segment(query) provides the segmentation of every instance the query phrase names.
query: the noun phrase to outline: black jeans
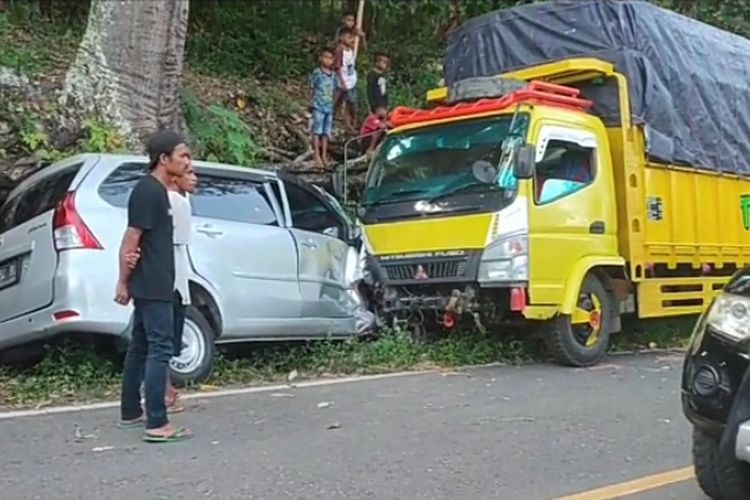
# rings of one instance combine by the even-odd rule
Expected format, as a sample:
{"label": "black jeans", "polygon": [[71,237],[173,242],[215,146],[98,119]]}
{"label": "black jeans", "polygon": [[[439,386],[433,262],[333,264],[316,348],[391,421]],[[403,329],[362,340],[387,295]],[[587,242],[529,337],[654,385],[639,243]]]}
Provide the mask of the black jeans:
{"label": "black jeans", "polygon": [[165,396],[168,365],[174,349],[173,302],[161,301],[135,299],[132,337],[128,347],[124,365],[121,398],[121,419],[126,420],[133,420],[143,415],[140,392],[141,384],[145,386],[146,413],[147,419],[146,428],[151,429],[163,427],[168,423],[167,411],[165,403]]}

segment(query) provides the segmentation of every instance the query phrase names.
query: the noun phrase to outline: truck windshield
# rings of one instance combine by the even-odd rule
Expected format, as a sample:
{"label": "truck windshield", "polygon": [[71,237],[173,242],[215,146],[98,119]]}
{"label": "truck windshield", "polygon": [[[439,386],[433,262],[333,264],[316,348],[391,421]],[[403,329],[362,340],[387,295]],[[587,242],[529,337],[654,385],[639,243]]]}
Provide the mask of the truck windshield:
{"label": "truck windshield", "polygon": [[[513,117],[507,116],[477,119],[432,126],[390,135],[381,147],[368,175],[361,203],[366,205],[383,202],[393,202],[418,199],[434,199],[472,192],[503,191],[498,183],[481,182],[476,175],[477,165],[498,167],[501,158],[502,144],[509,134]],[[519,113],[513,126],[514,136],[526,137],[527,115]]]}

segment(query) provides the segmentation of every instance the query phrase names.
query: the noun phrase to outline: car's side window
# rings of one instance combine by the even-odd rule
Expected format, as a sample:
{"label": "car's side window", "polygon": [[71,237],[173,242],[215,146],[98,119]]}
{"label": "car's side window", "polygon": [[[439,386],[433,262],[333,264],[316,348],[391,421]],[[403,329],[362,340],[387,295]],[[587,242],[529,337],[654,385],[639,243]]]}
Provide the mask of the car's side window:
{"label": "car's side window", "polygon": [[190,198],[193,214],[197,216],[237,222],[265,225],[277,226],[278,222],[270,200],[262,184],[243,179],[238,179],[212,175],[200,175],[197,190]]}
{"label": "car's side window", "polygon": [[534,179],[535,197],[537,204],[549,203],[574,193],[589,185],[594,181],[596,174],[595,164],[596,158],[594,149],[580,145],[576,143],[562,140],[551,140],[547,143],[543,158],[536,163]]}
{"label": "car's side window", "polygon": [[[299,186],[288,182],[285,186],[291,214],[293,227],[305,230],[335,236],[343,236],[344,225],[342,221],[323,201],[313,194]],[[331,233],[335,230],[335,234]]]}
{"label": "car's side window", "polygon": [[126,163],[119,166],[108,175],[99,187],[98,191],[100,196],[108,203],[116,207],[122,208],[126,208],[128,204],[128,200],[131,192],[139,180],[148,174],[148,165],[145,163]]}

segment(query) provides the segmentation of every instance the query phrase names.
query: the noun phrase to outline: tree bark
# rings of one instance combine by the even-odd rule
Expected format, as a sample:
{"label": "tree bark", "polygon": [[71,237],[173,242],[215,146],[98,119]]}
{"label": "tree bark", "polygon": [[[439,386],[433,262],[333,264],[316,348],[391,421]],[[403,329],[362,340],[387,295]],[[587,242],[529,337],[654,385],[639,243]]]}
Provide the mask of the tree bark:
{"label": "tree bark", "polygon": [[131,0],[92,0],[89,12],[88,25],[74,62],[67,73],[63,97],[65,106],[81,114],[93,116],[115,128],[132,147],[142,144],[146,137],[159,129],[169,127],[184,131],[185,127],[180,104],[189,4],[189,0],[167,0],[153,1]]}

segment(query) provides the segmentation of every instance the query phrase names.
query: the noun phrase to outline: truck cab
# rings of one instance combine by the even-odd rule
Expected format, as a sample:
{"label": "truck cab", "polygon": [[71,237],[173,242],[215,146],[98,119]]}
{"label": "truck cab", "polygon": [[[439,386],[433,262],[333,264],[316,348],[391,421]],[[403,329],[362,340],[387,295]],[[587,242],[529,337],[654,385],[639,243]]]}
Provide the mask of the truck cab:
{"label": "truck cab", "polygon": [[[381,312],[397,326],[405,324],[418,329],[449,330],[463,322],[482,329],[514,320],[533,321],[556,331],[556,356],[559,361],[578,366],[596,363],[606,351],[608,335],[619,327],[619,310],[613,290],[613,281],[622,277],[625,261],[619,254],[617,208],[614,193],[614,175],[608,133],[601,120],[589,112],[592,102],[583,98],[578,89],[518,75],[502,75],[517,88],[512,92],[445,104],[422,110],[396,108],[391,118],[393,127],[370,166],[360,201],[359,212],[367,239],[372,273],[381,285]],[[447,97],[447,90],[428,93],[428,100],[439,102]],[[567,71],[569,64],[546,70]]]}

